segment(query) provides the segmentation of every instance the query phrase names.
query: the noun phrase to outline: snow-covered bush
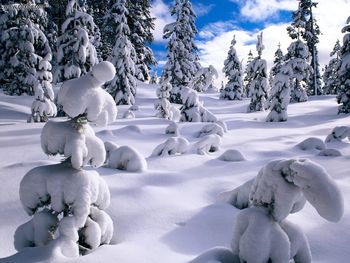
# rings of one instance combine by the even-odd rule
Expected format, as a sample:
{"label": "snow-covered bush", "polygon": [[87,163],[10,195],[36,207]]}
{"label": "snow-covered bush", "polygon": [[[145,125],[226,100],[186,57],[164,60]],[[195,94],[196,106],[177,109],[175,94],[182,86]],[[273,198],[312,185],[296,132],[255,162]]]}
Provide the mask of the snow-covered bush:
{"label": "snow-covered bush", "polygon": [[237,150],[232,149],[225,151],[218,159],[223,161],[232,162],[236,162],[245,161],[246,159],[243,154],[239,151]]}
{"label": "snow-covered bush", "polygon": [[215,68],[211,65],[208,67],[204,67],[199,69],[199,70],[195,75],[190,85],[192,88],[199,92],[205,92],[209,90],[214,90],[213,84],[214,78],[218,78],[218,73]]}
{"label": "snow-covered bush", "polygon": [[172,134],[176,136],[180,135],[179,134],[179,128],[177,123],[173,121],[167,126],[167,127],[165,131],[166,134]]}
{"label": "snow-covered bush", "polygon": [[297,145],[297,147],[304,151],[311,150],[320,150],[320,151],[325,149],[326,148],[325,144],[321,139],[313,137],[311,137],[306,139]]}
{"label": "snow-covered bush", "polygon": [[325,149],[321,151],[320,151],[318,155],[320,156],[331,157],[337,157],[342,156],[341,152],[339,150],[335,149]]}
{"label": "snow-covered bush", "polygon": [[58,99],[66,112],[71,119],[67,121],[50,121],[45,124],[41,136],[41,143],[43,151],[50,155],[60,154],[67,158],[62,163],[34,168],[25,175],[20,184],[20,199],[26,212],[33,217],[30,221],[19,227],[15,234],[15,246],[19,251],[26,247],[33,246],[51,246],[46,249],[52,249],[67,257],[75,257],[89,252],[101,245],[110,243],[113,233],[113,223],[111,219],[103,210],[109,206],[110,200],[110,194],[107,185],[97,172],[92,170],[86,171],[82,169],[84,165],[89,164],[99,168],[105,161],[106,153],[104,144],[96,135],[87,122],[94,122],[103,126],[115,119],[117,110],[112,97],[102,90],[101,86],[104,82],[112,79],[115,73],[113,65],[108,62],[103,62],[93,67],[92,72],[78,79],[68,81],[60,89]]}
{"label": "snow-covered bush", "polygon": [[160,86],[157,90],[157,96],[159,100],[157,101],[156,102],[154,106],[157,111],[158,111],[156,116],[160,118],[164,118],[170,120],[174,119],[173,118],[173,113],[172,109],[173,107],[170,102],[169,100],[170,96],[170,92],[172,88],[171,84],[170,83],[170,79],[167,79],[162,82]]}
{"label": "snow-covered bush", "polygon": [[217,124],[221,127],[223,127],[221,128],[225,131],[223,132],[227,132],[228,130],[228,128],[226,122],[222,121],[223,120],[219,120],[215,122],[217,123],[215,124]]}
{"label": "snow-covered bush", "polygon": [[147,163],[144,157],[135,149],[131,147],[127,146],[123,146],[119,147],[116,145],[109,142],[105,142],[106,150],[106,154],[108,157],[106,160],[106,166],[110,168],[124,170],[131,172],[141,172],[147,170]]}
{"label": "snow-covered bush", "polygon": [[228,83],[225,86],[221,91],[220,98],[224,99],[233,100],[241,100],[243,96],[243,89],[242,70],[242,66],[240,61],[239,61],[235,47],[236,42],[235,35],[232,41],[230,49],[228,53],[228,56],[224,63],[225,65],[223,71],[228,79]]}
{"label": "snow-covered bush", "polygon": [[182,89],[181,96],[183,103],[183,105],[180,110],[181,112],[181,116],[180,121],[183,122],[217,122],[217,120],[215,116],[209,111],[205,108],[199,100],[197,92],[187,87],[183,87]]}
{"label": "snow-covered bush", "polygon": [[128,110],[123,114],[123,118],[126,119],[134,119],[135,117],[135,113],[133,111],[129,110]]}
{"label": "snow-covered bush", "polygon": [[153,151],[151,155],[151,157],[160,156],[166,156],[179,154],[183,154],[187,152],[189,147],[189,143],[187,139],[180,137],[173,137],[168,139],[163,143],[157,146]]}
{"label": "snow-covered bush", "polygon": [[134,105],[130,106],[129,110],[132,111],[138,111],[139,110],[139,106],[137,105]]}
{"label": "snow-covered bush", "polygon": [[158,84],[158,77],[156,72],[155,72],[151,75],[150,79],[149,84]]}
{"label": "snow-covered bush", "polygon": [[215,247],[203,253],[203,254],[192,260],[188,263],[240,263],[238,257],[234,256],[231,250],[227,248],[221,247]]}
{"label": "snow-covered bush", "polygon": [[350,127],[344,126],[338,126],[333,129],[331,134],[330,134],[326,137],[325,142],[328,143],[336,141],[341,141],[347,137],[350,141]]}
{"label": "snow-covered bush", "polygon": [[204,155],[209,153],[216,152],[219,150],[221,143],[221,138],[219,135],[215,134],[210,134],[212,135],[207,135],[203,137],[196,143],[195,143],[194,147],[197,154]]}
{"label": "snow-covered bush", "polygon": [[225,132],[223,128],[219,125],[216,123],[211,123],[203,126],[201,130],[199,132],[197,136],[197,137],[201,137],[212,134],[216,134],[222,137],[223,137]]}
{"label": "snow-covered bush", "polygon": [[343,198],[335,182],[321,166],[307,159],[273,160],[262,168],[256,178],[243,185],[232,192],[231,201],[236,207],[245,207],[249,204],[248,208],[241,211],[237,216],[234,227],[234,233],[231,246],[233,254],[242,261],[249,262],[283,262],[288,263],[292,258],[297,262],[311,263],[311,254],[307,239],[300,228],[285,220],[288,215],[299,211],[304,207],[306,199],[315,208],[319,215],[331,222],[338,222],[342,217],[344,210],[344,203]]}

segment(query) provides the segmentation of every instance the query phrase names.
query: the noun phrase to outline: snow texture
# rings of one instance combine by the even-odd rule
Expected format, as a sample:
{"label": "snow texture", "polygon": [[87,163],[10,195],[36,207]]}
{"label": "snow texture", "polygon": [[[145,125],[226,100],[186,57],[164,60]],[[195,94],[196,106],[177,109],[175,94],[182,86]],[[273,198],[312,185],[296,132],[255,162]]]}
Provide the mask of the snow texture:
{"label": "snow texture", "polygon": [[105,158],[105,150],[103,142],[96,136],[92,128],[87,124],[78,124],[71,120],[66,122],[58,121],[48,121],[43,128],[41,135],[41,146],[44,152],[48,155],[54,155],[61,154],[70,159],[73,168],[78,169],[87,164],[90,164],[95,167],[103,165]]}
{"label": "snow texture", "polygon": [[320,139],[315,137],[311,137],[306,139],[297,145],[297,147],[304,151],[311,150],[320,150],[320,151],[325,149],[326,148],[325,143]]}
{"label": "snow texture", "polygon": [[219,135],[215,134],[210,134],[212,135],[206,135],[200,139],[197,143],[195,143],[194,147],[197,154],[204,155],[210,153],[219,151],[219,150],[221,143],[221,138]]}
{"label": "snow texture", "polygon": [[144,157],[135,149],[131,147],[127,146],[123,146],[119,147],[112,143],[108,142],[105,143],[108,157],[106,166],[109,168],[124,170],[131,172],[141,172],[147,170],[147,163]]}
{"label": "snow texture", "polygon": [[237,150],[232,149],[225,151],[218,159],[223,161],[232,162],[236,162],[245,161],[246,159],[243,154],[239,151]]}
{"label": "snow texture", "polygon": [[189,147],[189,143],[187,139],[180,137],[172,137],[167,140],[163,143],[157,146],[153,151],[151,155],[151,157],[160,156],[167,156],[179,154],[184,154],[188,151]]}

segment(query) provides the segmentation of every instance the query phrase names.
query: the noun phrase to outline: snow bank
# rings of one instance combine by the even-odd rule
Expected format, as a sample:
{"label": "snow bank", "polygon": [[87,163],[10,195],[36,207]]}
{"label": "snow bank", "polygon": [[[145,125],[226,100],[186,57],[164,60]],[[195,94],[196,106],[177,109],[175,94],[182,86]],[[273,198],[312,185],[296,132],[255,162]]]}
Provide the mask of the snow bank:
{"label": "snow bank", "polygon": [[306,139],[297,145],[297,147],[304,151],[311,150],[320,150],[320,151],[325,149],[326,148],[325,144],[321,139],[313,137],[309,137],[311,138]]}
{"label": "snow bank", "polygon": [[151,155],[151,157],[160,156],[166,156],[179,154],[183,154],[187,152],[189,147],[189,143],[186,138],[178,137],[172,137],[167,140],[163,143],[157,146],[153,151]]}
{"label": "snow bank", "polygon": [[221,137],[216,134],[210,134],[212,135],[207,135],[197,142],[194,146],[195,150],[198,154],[203,155],[209,153],[215,152],[219,150],[221,143]]}
{"label": "snow bank", "polygon": [[232,162],[236,162],[245,161],[246,159],[240,151],[232,149],[225,151],[218,159],[223,161]]}

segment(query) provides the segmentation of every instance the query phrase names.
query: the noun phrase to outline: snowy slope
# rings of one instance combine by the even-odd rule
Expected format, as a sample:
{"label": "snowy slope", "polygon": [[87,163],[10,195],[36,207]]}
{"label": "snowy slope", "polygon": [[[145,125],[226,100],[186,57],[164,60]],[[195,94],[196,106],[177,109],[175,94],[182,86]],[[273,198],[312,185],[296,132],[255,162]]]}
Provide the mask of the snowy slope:
{"label": "snowy slope", "polygon": [[[112,141],[119,145],[128,145],[138,150],[148,161],[148,171],[141,173],[132,173],[100,167],[98,171],[109,184],[111,195],[111,204],[107,211],[114,221],[115,227],[113,245],[100,247],[93,253],[78,259],[62,259],[48,249],[28,249],[17,255],[13,245],[13,235],[19,225],[29,220],[21,206],[18,193],[20,181],[26,172],[34,167],[57,162],[60,157],[47,157],[40,149],[40,134],[43,124],[27,124],[26,120],[29,113],[32,97],[10,97],[0,94],[0,243],[0,262],[18,263],[23,262],[75,262],[94,263],[99,262],[146,263],[163,262],[174,263],[187,262],[212,247],[217,246],[229,247],[232,236],[232,228],[238,210],[226,204],[216,203],[219,194],[232,189],[255,176],[262,166],[271,160],[278,158],[306,157],[322,165],[337,182],[344,196],[345,202],[345,216],[338,224],[330,223],[321,218],[309,204],[300,212],[289,217],[290,221],[300,225],[309,239],[314,263],[346,263],[350,255],[350,206],[347,201],[350,197],[350,179],[349,175],[350,141],[332,143],[329,147],[342,151],[343,157],[325,157],[317,156],[318,150],[301,151],[296,145],[308,137],[316,137],[324,140],[335,126],[350,125],[350,116],[337,116],[337,105],[333,96],[325,96],[313,98],[309,102],[290,105],[288,123],[264,123],[267,112],[246,113],[249,100],[237,102],[218,100],[219,94],[201,94],[204,105],[219,118],[226,121],[229,131],[223,137],[220,151],[207,155],[188,154],[163,158],[149,157],[155,147],[162,143],[171,136],[164,133],[169,121],[154,117],[156,113],[153,106],[156,99],[155,86],[142,84],[138,89],[136,100],[139,110],[135,112],[136,119],[121,119],[129,107],[120,105],[117,121],[106,128],[95,130],[101,139]],[[180,123],[180,134],[190,141],[192,147],[199,139],[195,136],[205,124],[201,123]],[[231,149],[239,150],[248,160],[242,162],[227,162],[216,159],[225,151]]]}

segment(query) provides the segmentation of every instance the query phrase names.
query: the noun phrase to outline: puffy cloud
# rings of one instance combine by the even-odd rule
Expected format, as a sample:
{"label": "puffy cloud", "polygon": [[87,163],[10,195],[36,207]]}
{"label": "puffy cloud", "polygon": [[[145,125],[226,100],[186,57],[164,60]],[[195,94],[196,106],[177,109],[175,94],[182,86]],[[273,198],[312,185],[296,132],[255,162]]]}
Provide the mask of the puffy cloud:
{"label": "puffy cloud", "polygon": [[164,42],[163,35],[163,30],[164,26],[174,21],[174,18],[171,16],[170,11],[170,7],[161,0],[154,0],[152,3],[151,13],[152,17],[156,17],[155,24],[155,28],[153,32],[154,38],[156,42]]}
{"label": "puffy cloud", "polygon": [[213,4],[207,5],[200,3],[193,3],[193,9],[196,14],[198,17],[201,16],[207,15],[214,7],[214,5]]}

